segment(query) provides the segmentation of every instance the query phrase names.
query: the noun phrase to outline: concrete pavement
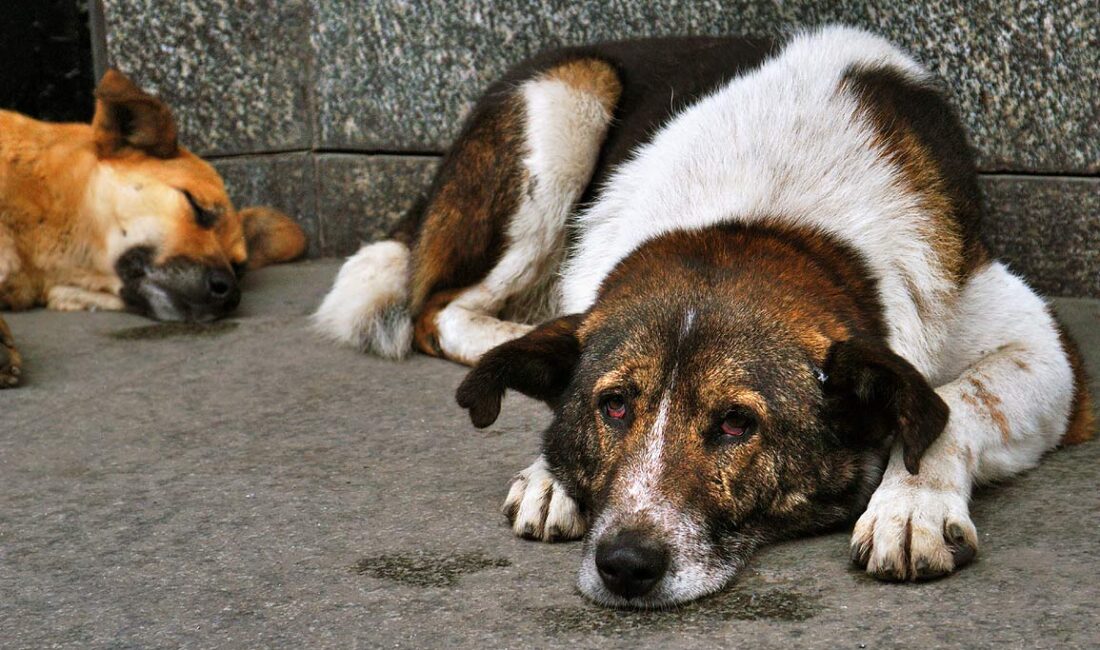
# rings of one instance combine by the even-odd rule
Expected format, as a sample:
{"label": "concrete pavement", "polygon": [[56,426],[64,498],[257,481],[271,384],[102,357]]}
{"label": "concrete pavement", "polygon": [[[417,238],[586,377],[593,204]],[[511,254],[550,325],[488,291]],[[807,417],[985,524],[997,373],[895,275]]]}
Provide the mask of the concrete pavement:
{"label": "concrete pavement", "polygon": [[[0,648],[229,647],[772,647],[1088,647],[1100,644],[1100,442],[1053,452],[1039,468],[1003,485],[979,491],[972,509],[982,545],[976,564],[945,580],[921,585],[881,584],[848,567],[845,532],[783,544],[762,552],[726,593],[670,612],[616,612],[588,605],[573,589],[581,545],[525,543],[512,537],[498,511],[512,474],[530,462],[548,414],[539,403],[511,395],[496,426],[477,432],[452,401],[463,368],[421,356],[400,364],[378,360],[320,342],[306,330],[306,318],[338,267],[330,260],[266,269],[247,278],[242,309],[235,318],[206,328],[164,326],[127,314],[31,312],[6,316],[26,358],[26,386],[0,393]],[[1094,376],[1100,376],[1100,301],[1061,300],[1056,303],[1086,353]]]}

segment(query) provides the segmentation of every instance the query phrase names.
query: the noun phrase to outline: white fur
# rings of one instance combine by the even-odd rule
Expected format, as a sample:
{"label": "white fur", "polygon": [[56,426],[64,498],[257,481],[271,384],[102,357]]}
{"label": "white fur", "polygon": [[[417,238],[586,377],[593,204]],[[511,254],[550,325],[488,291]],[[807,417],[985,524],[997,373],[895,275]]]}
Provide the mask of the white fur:
{"label": "white fur", "polygon": [[[139,175],[121,173],[111,164],[99,164],[90,176],[84,196],[83,209],[89,217],[84,222],[93,226],[106,243],[102,249],[89,250],[83,253],[100,273],[113,273],[114,265],[125,252],[135,247],[147,246],[159,251],[165,242],[165,221],[159,216],[171,203],[185,201],[183,195],[173,187],[145,180]],[[88,238],[92,242],[99,238]],[[126,215],[124,221],[119,215]]]}
{"label": "white fur", "polygon": [[546,461],[542,456],[515,477],[502,508],[506,516],[515,511],[512,523],[513,531],[517,536],[549,541],[564,541],[581,537],[586,529],[586,523],[576,503],[550,472]]}
{"label": "white fur", "polygon": [[949,277],[937,265],[932,243],[918,236],[931,217],[920,209],[918,199],[902,189],[900,170],[876,151],[874,126],[862,117],[857,97],[838,90],[845,72],[853,65],[887,65],[918,81],[926,76],[911,59],[882,39],[850,28],[831,28],[795,37],[777,56],[680,113],[627,163],[618,168],[594,204],[580,216],[582,234],[576,254],[565,264],[562,283],[564,313],[584,312],[594,301],[601,281],[622,259],[645,242],[661,234],[731,221],[750,222],[767,217],[828,232],[864,254],[879,281],[893,348],[925,373],[934,369],[934,353],[942,342],[941,314],[921,315],[906,285],[922,287],[924,303],[935,305],[953,290]]}
{"label": "white fur", "polygon": [[[920,563],[945,572],[955,568],[944,532],[949,525],[958,524],[973,547],[977,548],[977,532],[969,517],[968,502],[973,484],[996,480],[1036,465],[1042,454],[1057,445],[1066,428],[1073,392],[1073,373],[1045,304],[1019,279],[998,262],[982,270],[967,283],[950,327],[940,375],[946,381],[936,389],[952,411],[945,431],[924,455],[918,476],[906,472],[899,448],[893,453],[880,485],[854,529],[851,545],[869,550],[868,572],[901,577],[913,574]],[[905,554],[907,522],[910,526],[909,555]]]}
{"label": "white fur", "polygon": [[671,394],[674,387],[676,369],[674,368],[668,385],[661,398],[653,425],[647,434],[644,454],[629,465],[625,476],[621,483],[623,487],[622,494],[615,499],[615,507],[605,511],[605,515],[630,514],[644,513],[663,500],[659,492],[660,479],[663,472],[663,448],[671,401]]}
{"label": "white fur", "polygon": [[19,272],[22,267],[22,261],[17,247],[15,238],[8,227],[0,222],[0,286],[10,277],[14,277]]}
{"label": "white fur", "polygon": [[365,246],[347,260],[338,273],[335,283],[313,317],[314,326],[317,331],[334,341],[389,358],[402,358],[411,351],[412,325],[407,309],[408,295],[410,252],[404,244],[394,241],[383,241]]}
{"label": "white fur", "polygon": [[97,310],[116,311],[124,309],[124,302],[116,295],[100,291],[94,291],[78,287],[65,285],[58,285],[50,288],[47,294],[47,307],[52,310],[63,311]]}
{"label": "white fur", "polygon": [[528,150],[524,162],[534,189],[524,193],[520,206],[508,225],[506,251],[498,263],[480,283],[457,296],[437,317],[440,347],[449,358],[472,364],[491,348],[526,333],[531,327],[497,318],[509,301],[525,307],[512,315],[518,320],[530,322],[547,319],[560,310],[554,289],[544,281],[553,277],[561,259],[565,222],[591,177],[610,118],[599,98],[553,78],[537,78],[522,85],[520,91],[526,112],[526,142]]}

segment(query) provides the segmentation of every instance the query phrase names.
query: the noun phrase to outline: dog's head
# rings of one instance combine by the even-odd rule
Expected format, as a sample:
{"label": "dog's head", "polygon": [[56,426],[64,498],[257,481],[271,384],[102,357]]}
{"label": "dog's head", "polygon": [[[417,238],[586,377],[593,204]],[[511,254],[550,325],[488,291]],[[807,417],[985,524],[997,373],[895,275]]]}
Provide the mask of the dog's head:
{"label": "dog's head", "polygon": [[[901,438],[907,466],[916,473],[921,454],[946,425],[947,407],[911,365],[871,337],[834,338],[861,328],[855,321],[841,322],[822,304],[831,294],[808,286],[831,281],[810,269],[795,270],[797,280],[776,293],[778,274],[768,252],[755,261],[748,250],[768,247],[758,241],[712,240],[707,260],[697,255],[700,235],[684,235],[685,244],[651,246],[625,260],[603,286],[591,311],[555,320],[487,353],[459,388],[458,398],[478,427],[495,421],[506,387],[545,401],[554,408],[554,420],[545,434],[543,450],[552,469],[585,511],[590,525],[579,582],[582,593],[603,604],[653,608],[696,598],[726,585],[761,543],[828,528],[849,520],[863,504],[880,476],[884,453],[893,439]],[[723,258],[750,271],[725,273]]]}
{"label": "dog's head", "polygon": [[227,194],[222,180],[212,166],[177,144],[175,121],[168,107],[158,99],[144,92],[119,72],[110,69],[96,89],[96,111],[92,125],[98,162],[89,187],[88,210],[106,235],[103,244],[108,264],[116,270],[122,285],[120,295],[130,308],[160,320],[210,320],[226,315],[236,307],[241,296],[237,283],[244,269],[295,258],[305,250],[305,235],[292,219],[270,208],[235,209]]}

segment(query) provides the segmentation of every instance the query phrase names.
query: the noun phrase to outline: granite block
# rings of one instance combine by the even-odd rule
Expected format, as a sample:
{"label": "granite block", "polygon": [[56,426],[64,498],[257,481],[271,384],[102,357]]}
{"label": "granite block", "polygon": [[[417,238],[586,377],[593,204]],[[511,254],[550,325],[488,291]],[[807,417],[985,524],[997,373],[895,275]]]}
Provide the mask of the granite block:
{"label": "granite block", "polygon": [[824,3],[807,0],[782,2],[657,0],[653,2],[604,2],[451,0],[386,0],[352,5],[338,0],[316,0],[316,27],[312,33],[316,67],[317,141],[321,147],[378,151],[441,151],[456,133],[463,116],[489,82],[509,66],[542,49],[603,39],[672,34],[783,33],[802,27],[838,21],[866,27],[904,46],[945,80],[977,148],[982,169],[1088,173],[1100,172],[1100,46],[1100,15],[1093,0],[1040,1],[1034,0],[993,1],[939,0],[922,4],[896,0],[873,4],[844,0]]}
{"label": "granite block", "polygon": [[984,230],[986,241],[992,253],[1007,262],[1011,269],[1023,275],[1032,286],[1048,296],[1100,297],[1100,178],[1049,178],[1006,175],[983,177],[982,184],[990,208]]}
{"label": "granite block", "polygon": [[[1005,175],[983,175],[980,181],[989,206],[984,235],[992,253],[1007,263],[1047,296],[1100,297],[1100,179]],[[318,156],[319,211],[322,216],[322,255],[345,255],[354,252],[361,243],[379,239],[426,190],[439,161],[433,156],[365,156],[343,154]]]}
{"label": "granite block", "polygon": [[320,218],[317,209],[317,193],[312,154],[306,153],[294,153],[277,155],[237,157],[210,161],[223,177],[231,199],[238,208],[253,205],[269,205],[290,214],[302,227],[309,239],[308,255],[313,258],[321,254]]}
{"label": "granite block", "polygon": [[321,219],[321,254],[327,256],[352,254],[363,243],[381,239],[425,192],[439,163],[436,156],[371,156],[336,154],[322,154],[317,156],[318,202]]}
{"label": "granite block", "polygon": [[309,74],[312,58],[309,39],[311,8],[308,0],[183,0],[104,0],[108,62],[130,75],[147,90],[166,100],[176,113],[182,143],[201,154],[249,153],[309,148],[312,141]]}

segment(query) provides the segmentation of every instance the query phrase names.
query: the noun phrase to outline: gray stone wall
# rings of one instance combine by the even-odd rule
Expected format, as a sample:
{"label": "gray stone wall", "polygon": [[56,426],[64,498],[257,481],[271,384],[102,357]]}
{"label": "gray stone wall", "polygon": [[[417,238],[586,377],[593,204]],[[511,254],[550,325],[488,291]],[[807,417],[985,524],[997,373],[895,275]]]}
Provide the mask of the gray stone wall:
{"label": "gray stone wall", "polygon": [[185,144],[209,158],[223,172],[238,203],[269,202],[296,214],[313,238],[312,255],[343,255],[382,233],[422,192],[444,148],[480,91],[505,68],[542,49],[603,39],[666,34],[782,33],[832,21],[864,26],[901,44],[944,79],[961,111],[977,151],[991,210],[990,242],[995,250],[1043,290],[1055,295],[1100,295],[1100,12],[1094,0],[879,2],[788,0],[783,2],[643,0],[574,1],[558,0],[373,0],[366,3],[332,0],[102,0],[106,58],[174,105]]}

